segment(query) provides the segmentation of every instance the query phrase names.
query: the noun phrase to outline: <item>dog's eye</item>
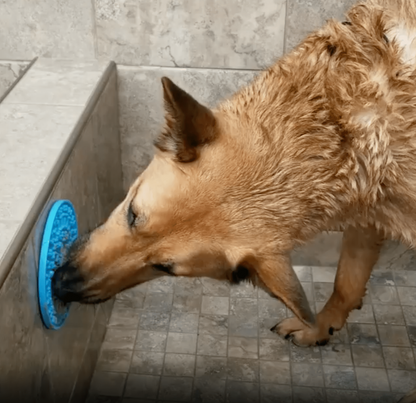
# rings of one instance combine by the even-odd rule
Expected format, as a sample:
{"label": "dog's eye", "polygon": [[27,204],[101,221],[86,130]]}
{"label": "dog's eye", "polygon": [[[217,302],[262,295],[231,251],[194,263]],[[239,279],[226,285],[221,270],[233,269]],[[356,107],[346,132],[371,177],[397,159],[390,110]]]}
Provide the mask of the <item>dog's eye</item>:
{"label": "dog's eye", "polygon": [[132,227],[133,227],[136,221],[137,217],[137,215],[133,210],[132,202],[131,202],[128,209],[127,216],[127,221],[129,226]]}

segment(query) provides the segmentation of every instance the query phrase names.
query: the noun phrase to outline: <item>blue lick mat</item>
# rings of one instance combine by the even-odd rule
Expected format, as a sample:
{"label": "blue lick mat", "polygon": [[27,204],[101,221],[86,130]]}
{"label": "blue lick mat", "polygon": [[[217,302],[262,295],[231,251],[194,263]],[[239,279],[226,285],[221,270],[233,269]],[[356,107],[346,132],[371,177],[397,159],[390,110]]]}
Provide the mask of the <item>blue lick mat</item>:
{"label": "blue lick mat", "polygon": [[59,329],[64,323],[69,313],[69,304],[65,305],[52,295],[51,281],[55,270],[62,264],[68,252],[69,248],[78,236],[78,231],[76,214],[73,205],[67,199],[54,202],[49,212],[44,229],[41,247],[39,263],[38,284],[38,292],[41,316],[45,326],[50,329]]}

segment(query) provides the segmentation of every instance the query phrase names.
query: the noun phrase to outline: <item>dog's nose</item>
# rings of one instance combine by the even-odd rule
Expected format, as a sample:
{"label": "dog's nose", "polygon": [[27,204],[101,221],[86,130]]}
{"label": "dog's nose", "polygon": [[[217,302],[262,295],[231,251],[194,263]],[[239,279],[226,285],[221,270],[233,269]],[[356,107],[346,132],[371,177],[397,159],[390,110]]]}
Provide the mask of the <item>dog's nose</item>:
{"label": "dog's nose", "polygon": [[65,303],[82,300],[83,296],[83,289],[84,279],[77,268],[70,263],[66,263],[57,269],[54,274],[52,278],[52,294]]}

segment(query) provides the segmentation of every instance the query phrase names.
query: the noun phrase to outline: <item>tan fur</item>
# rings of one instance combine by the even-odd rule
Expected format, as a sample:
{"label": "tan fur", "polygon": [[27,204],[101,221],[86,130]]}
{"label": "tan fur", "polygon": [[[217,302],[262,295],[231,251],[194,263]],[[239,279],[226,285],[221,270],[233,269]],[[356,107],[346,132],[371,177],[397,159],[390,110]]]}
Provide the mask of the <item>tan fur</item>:
{"label": "tan fur", "polygon": [[[359,307],[383,238],[399,239],[414,248],[416,242],[416,2],[409,0],[370,0],[352,7],[348,14],[349,25],[331,20],[321,29],[307,37],[299,46],[258,77],[249,85],[211,111],[198,103],[167,79],[163,80],[166,109],[166,127],[157,143],[158,149],[152,162],[131,188],[126,198],[103,225],[92,233],[89,240],[78,248],[70,263],[84,278],[80,301],[91,302],[110,297],[121,290],[163,275],[154,264],[173,264],[171,274],[182,276],[205,276],[232,281],[242,266],[249,272],[250,280],[283,300],[296,316],[279,324],[276,329],[279,334],[292,336],[295,343],[305,345],[325,343],[333,331],[342,328],[351,310]],[[316,318],[312,314],[302,288],[290,264],[289,251],[335,225],[345,229],[343,245],[333,295]],[[137,218],[130,228],[128,222],[130,203]]]}

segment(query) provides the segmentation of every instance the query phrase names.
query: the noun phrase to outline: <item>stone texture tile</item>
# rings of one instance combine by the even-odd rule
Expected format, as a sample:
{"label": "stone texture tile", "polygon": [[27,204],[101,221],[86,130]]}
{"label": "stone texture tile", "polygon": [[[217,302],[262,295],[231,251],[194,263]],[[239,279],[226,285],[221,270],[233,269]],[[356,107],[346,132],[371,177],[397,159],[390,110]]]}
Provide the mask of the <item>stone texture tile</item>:
{"label": "stone texture tile", "polygon": [[356,367],[355,370],[357,378],[358,389],[362,390],[379,391],[389,391],[390,389],[389,382],[387,377],[387,373],[385,369],[377,368],[366,368]]}
{"label": "stone texture tile", "polygon": [[95,372],[91,381],[90,388],[90,394],[94,395],[111,396],[116,396],[118,397],[122,395],[126,380],[127,375],[122,373],[104,372]]}
{"label": "stone texture tile", "polygon": [[322,403],[326,402],[326,394],[323,388],[306,387],[298,386],[293,386],[293,403]]}
{"label": "stone texture tile", "polygon": [[91,59],[95,58],[93,31],[93,10],[92,3],[88,3],[78,0],[71,2],[63,2],[49,1],[28,3],[23,0],[3,4],[0,20],[0,37],[8,39],[0,44],[0,59],[29,59],[38,56],[72,59]]}
{"label": "stone texture tile", "polygon": [[336,268],[334,267],[326,267],[314,266],[316,267],[312,267],[312,272],[313,282],[316,283],[333,283],[335,279],[336,272]]}
{"label": "stone texture tile", "polygon": [[407,393],[412,390],[416,388],[416,371],[396,370],[391,369],[387,371],[391,386],[391,390],[394,392]]}
{"label": "stone texture tile", "polygon": [[394,286],[395,284],[394,275],[392,271],[390,270],[374,270],[371,275],[370,278],[369,283],[374,285],[387,286]]}
{"label": "stone texture tile", "polygon": [[138,330],[137,337],[134,349],[140,350],[157,352],[161,352],[165,351],[167,338],[167,332],[158,332],[142,330]]}
{"label": "stone texture tile", "polygon": [[0,61],[0,99],[6,91],[25,71],[29,63],[25,61]]}
{"label": "stone texture tile", "polygon": [[351,346],[354,363],[354,365],[361,367],[368,367],[383,368],[384,364],[383,355],[381,346],[375,345],[353,345]]}
{"label": "stone texture tile", "polygon": [[326,390],[327,402],[330,403],[361,403],[358,391],[353,390],[333,389],[328,389]]}
{"label": "stone texture tile", "polygon": [[312,272],[311,267],[305,266],[293,266],[293,268],[300,282],[311,282],[312,280]]}
{"label": "stone texture tile", "polygon": [[225,402],[225,394],[226,380],[216,380],[201,378],[196,378],[194,382],[194,386],[192,396],[192,401],[196,403],[198,402],[205,403],[221,403]]}
{"label": "stone texture tile", "polygon": [[173,333],[169,332],[167,340],[166,352],[174,353],[195,354],[196,350],[197,340],[197,335],[195,334]]}
{"label": "stone texture tile", "polygon": [[153,280],[148,283],[148,292],[151,293],[173,293],[174,291],[174,284],[175,282],[173,277],[164,276],[157,279]]}
{"label": "stone texture tile", "polygon": [[108,326],[120,329],[130,329],[134,330],[137,329],[141,315],[141,311],[135,308],[129,308],[124,306],[123,301],[116,300],[113,307],[110,318]]}
{"label": "stone texture tile", "polygon": [[259,382],[259,360],[250,359],[234,358],[229,357],[227,360],[227,376],[229,380],[243,381],[248,382]]}
{"label": "stone texture tile", "polygon": [[373,304],[377,304],[398,305],[399,303],[399,299],[397,293],[396,287],[390,286],[380,286],[370,285],[370,291],[371,297]]}
{"label": "stone texture tile", "polygon": [[355,2],[355,0],[348,0],[341,2],[334,0],[330,0],[315,2],[306,2],[303,0],[288,0],[287,8],[286,29],[286,36],[285,52],[289,51],[300,43],[303,39],[305,37],[314,31],[321,28],[328,18],[335,18],[341,21],[345,21],[345,13]]}
{"label": "stone texture tile", "polygon": [[266,384],[260,384],[260,403],[273,403],[277,402],[282,403],[292,403],[292,391],[291,387],[286,385]]}
{"label": "stone texture tile", "polygon": [[166,313],[171,311],[172,307],[173,298],[173,294],[167,293],[166,294],[160,293],[147,293],[144,303],[144,310],[148,311],[161,312]]}
{"label": "stone texture tile", "polygon": [[318,387],[323,387],[324,385],[323,373],[322,366],[317,364],[292,363],[292,381],[293,385],[301,386]]}
{"label": "stone texture tile", "polygon": [[289,361],[290,354],[289,353],[289,342],[277,337],[272,339],[259,339],[259,358],[262,360],[285,361]]}
{"label": "stone texture tile", "polygon": [[173,299],[172,313],[173,312],[195,313],[199,313],[201,308],[202,296],[198,294],[196,295],[183,295],[179,294],[179,295],[175,293]]}
{"label": "stone texture tile", "polygon": [[292,343],[288,343],[290,347],[290,358],[292,362],[300,363],[321,364],[321,351],[319,347],[312,347],[306,348],[297,346]]}
{"label": "stone texture tile", "polygon": [[154,399],[157,397],[160,380],[160,376],[146,375],[129,374],[127,380],[124,395],[124,397],[134,398],[149,399]]}
{"label": "stone texture tile", "polygon": [[395,347],[383,347],[383,353],[385,361],[386,368],[390,369],[407,370],[412,370],[416,369],[415,362],[412,349],[411,348]]}
{"label": "stone texture tile", "polygon": [[153,312],[149,311],[144,311],[141,316],[140,323],[140,330],[152,331],[159,332],[164,332],[168,331],[170,319],[170,313]]}
{"label": "stone texture tile", "polygon": [[209,315],[201,314],[199,318],[199,334],[206,334],[227,335],[228,333],[228,316],[216,315]]}
{"label": "stone texture tile", "polygon": [[259,386],[257,383],[245,382],[228,381],[226,387],[226,403],[258,403],[260,400]]}
{"label": "stone texture tile", "polygon": [[345,389],[357,389],[356,378],[355,372],[353,367],[345,366],[336,366],[324,365],[323,368],[324,380],[326,388]]}
{"label": "stone texture tile", "polygon": [[[416,307],[410,306],[402,306],[403,315],[404,317],[404,321],[406,325],[416,325]],[[397,323],[400,324],[405,324],[403,323]]]}
{"label": "stone texture tile", "polygon": [[416,326],[408,326],[407,329],[410,342],[413,347],[416,347]]}
{"label": "stone texture tile", "polygon": [[394,272],[394,276],[396,285],[401,286],[407,286],[416,287],[416,271],[402,270],[395,270]]}
{"label": "stone texture tile", "polygon": [[280,301],[276,299],[258,299],[258,321],[259,337],[263,337],[270,338],[273,334],[270,329],[278,323],[287,317],[287,310],[284,304]]}
{"label": "stone texture tile", "polygon": [[199,316],[198,314],[188,313],[172,313],[171,316],[169,331],[173,332],[184,333],[197,333],[198,330]]}
{"label": "stone texture tile", "polygon": [[174,282],[174,291],[175,295],[198,295],[202,294],[202,278],[193,278],[181,277],[177,277]]}
{"label": "stone texture tile", "polygon": [[376,326],[371,324],[348,324],[348,332],[351,345],[352,344],[364,344],[368,345],[375,344],[380,344],[380,342]]}
{"label": "stone texture tile", "polygon": [[258,357],[258,349],[259,351],[258,343],[258,339],[254,338],[234,337],[230,337],[228,341],[228,357],[244,358],[257,359]]}
{"label": "stone texture tile", "polygon": [[373,306],[369,304],[364,304],[361,309],[357,310],[353,310],[350,314],[347,320],[347,323],[375,323],[375,320],[373,310]]}
{"label": "stone texture tile", "polygon": [[188,354],[172,354],[168,353],[165,357],[164,365],[163,370],[163,374],[169,376],[187,376],[194,377],[196,356]]}
{"label": "stone texture tile", "polygon": [[360,398],[359,402],[362,403],[397,403],[399,398],[398,399],[397,393],[380,392],[364,391],[359,391],[359,398]]}
{"label": "stone texture tile", "polygon": [[159,392],[158,399],[162,401],[190,401],[192,393],[193,379],[186,377],[162,377]]}
{"label": "stone texture tile", "polygon": [[416,287],[397,287],[397,291],[399,296],[400,302],[403,305],[416,306]]}
{"label": "stone texture tile", "polygon": [[216,315],[228,315],[229,309],[229,299],[226,297],[221,297],[203,296],[202,299],[201,313],[205,314]]}
{"label": "stone texture tile", "polygon": [[331,295],[334,287],[332,283],[327,283],[315,282],[314,285],[314,293],[315,301],[320,302],[327,302],[327,301]]}
{"label": "stone texture tile", "polygon": [[209,278],[202,278],[201,281],[202,287],[202,291],[203,295],[211,296],[224,297],[229,297],[230,295],[230,284],[227,282]]}
{"label": "stone texture tile", "polygon": [[96,366],[96,370],[102,372],[108,371],[119,372],[127,372],[129,371],[132,354],[132,350],[118,350],[106,348],[102,348]]}
{"label": "stone texture tile", "polygon": [[196,366],[195,377],[201,377],[205,378],[218,380],[219,379],[226,379],[227,375],[227,358],[222,357],[197,356],[196,361]]}
{"label": "stone texture tile", "polygon": [[410,346],[409,338],[408,337],[407,330],[405,326],[391,326],[379,325],[378,328],[381,344],[384,346]]}
{"label": "stone texture tile", "polygon": [[138,351],[134,351],[131,363],[130,372],[132,373],[148,375],[161,375],[163,366],[164,353],[160,352]]}
{"label": "stone texture tile", "polygon": [[405,322],[401,306],[393,305],[374,305],[373,307],[375,319],[378,324],[387,325],[404,325]]}
{"label": "stone texture tile", "polygon": [[231,298],[230,303],[229,332],[230,336],[253,337],[258,337],[258,300],[249,298]]}
{"label": "stone texture tile", "polygon": [[287,384],[291,384],[291,375],[290,362],[260,361],[260,383]]}
{"label": "stone texture tile", "polygon": [[258,292],[257,288],[253,286],[250,282],[243,282],[237,285],[232,285],[230,288],[230,296],[233,298],[256,298],[258,294]]}
{"label": "stone texture tile", "polygon": [[[334,365],[343,365],[352,366],[353,364],[351,353],[351,347],[348,345],[338,344],[334,344],[330,343],[329,345],[319,348],[321,349],[322,361],[323,364]],[[315,361],[318,363],[318,360]]]}
{"label": "stone texture tile", "polygon": [[218,356],[227,356],[227,337],[222,335],[204,334],[198,334],[197,351],[197,355]]}
{"label": "stone texture tile", "polygon": [[[223,99],[231,95],[238,89],[253,79],[259,72],[210,69],[170,69],[131,67],[118,66],[118,77],[120,116],[120,130],[122,149],[122,160],[124,179],[124,186],[126,190],[137,176],[149,163],[153,155],[154,149],[153,142],[159,134],[163,120],[163,95],[161,81],[161,76],[168,76],[178,85],[193,96],[200,102],[211,107]],[[137,133],[140,133],[140,141],[137,141]]]}
{"label": "stone texture tile", "polygon": [[262,68],[283,53],[286,2],[282,0],[273,1],[264,0],[254,3],[241,3],[236,0],[231,0],[226,3],[216,0],[204,0],[196,4],[192,3],[153,1],[148,0],[135,3],[124,1],[110,3],[103,0],[95,0],[98,56],[121,64],[184,67],[205,67],[243,69]]}

